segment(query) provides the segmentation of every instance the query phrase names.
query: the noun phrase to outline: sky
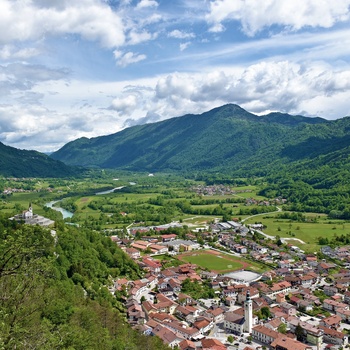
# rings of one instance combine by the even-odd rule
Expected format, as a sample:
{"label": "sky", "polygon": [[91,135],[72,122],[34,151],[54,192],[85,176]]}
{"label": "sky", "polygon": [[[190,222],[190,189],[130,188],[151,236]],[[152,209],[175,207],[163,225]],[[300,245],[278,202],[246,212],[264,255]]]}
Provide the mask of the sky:
{"label": "sky", "polygon": [[198,114],[228,103],[235,103],[250,112],[261,115],[274,111],[311,117],[318,116],[332,121],[350,115],[350,0],[0,0],[0,142],[21,149],[33,149],[43,152],[53,152],[69,142],[81,137],[93,137],[111,134],[134,125],[155,122],[191,113]]}

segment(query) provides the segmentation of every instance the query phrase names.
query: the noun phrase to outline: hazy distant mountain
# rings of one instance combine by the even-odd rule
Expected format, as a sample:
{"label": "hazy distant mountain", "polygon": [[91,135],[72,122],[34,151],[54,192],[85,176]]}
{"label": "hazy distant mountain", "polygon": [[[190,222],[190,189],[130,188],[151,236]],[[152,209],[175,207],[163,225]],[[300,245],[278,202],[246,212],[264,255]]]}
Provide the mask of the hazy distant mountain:
{"label": "hazy distant mountain", "polygon": [[35,151],[22,150],[7,146],[0,142],[0,175],[18,177],[65,177],[77,175],[78,173],[77,169],[70,167],[59,161],[53,159],[42,153]]}
{"label": "hazy distant mountain", "polygon": [[60,160],[67,164],[93,167],[126,169],[144,171],[201,171],[210,170],[240,173],[262,174],[274,167],[299,161],[306,161],[333,152],[341,151],[350,144],[350,118],[345,118],[330,122],[321,118],[311,118],[278,113],[273,113],[263,116],[254,115],[235,105],[229,104],[199,115],[187,115],[151,124],[133,126],[115,134],[93,138],[81,138],[69,143],[50,156],[55,159]]}

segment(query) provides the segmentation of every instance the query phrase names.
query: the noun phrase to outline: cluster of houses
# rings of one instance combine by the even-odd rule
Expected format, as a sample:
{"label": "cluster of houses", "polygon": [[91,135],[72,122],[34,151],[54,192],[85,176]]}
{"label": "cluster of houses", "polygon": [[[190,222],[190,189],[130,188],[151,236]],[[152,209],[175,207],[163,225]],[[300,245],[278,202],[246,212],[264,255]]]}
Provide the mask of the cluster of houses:
{"label": "cluster of houses", "polygon": [[[284,350],[302,350],[331,348],[336,350],[349,344],[345,325],[350,322],[350,273],[331,263],[321,260],[315,254],[306,254],[297,247],[290,245],[285,249],[272,242],[254,241],[245,227],[234,222],[216,224],[218,240],[217,244],[237,254],[261,261],[274,267],[264,273],[258,281],[242,281],[210,271],[203,271],[191,263],[163,269],[159,261],[151,256],[201,248],[193,235],[193,240],[178,240],[176,234],[142,237],[138,240],[129,240],[124,249],[144,270],[146,274],[144,278],[137,281],[117,280],[110,288],[112,293],[123,289],[126,293],[125,302],[129,323],[147,335],[156,335],[172,347],[176,346],[182,350],[191,349],[226,349],[233,345],[227,342],[228,335],[240,338],[245,334],[245,342],[249,338],[249,344],[246,349],[266,348]],[[209,303],[196,300],[182,291],[182,283],[187,279],[201,283],[205,280],[215,292],[217,298]],[[243,307],[248,293],[252,302],[252,326],[248,333],[245,327],[247,315]],[[261,319],[261,311],[264,307],[269,309],[269,319]],[[214,329],[220,329],[226,337],[218,336]],[[334,282],[324,280],[331,272]],[[212,236],[211,232],[203,233],[202,237]],[[345,260],[345,248],[340,250]],[[306,314],[314,314],[316,309],[318,313],[311,317]],[[338,274],[333,273],[337,268]]]}
{"label": "cluster of houses", "polygon": [[328,246],[323,246],[322,248],[321,246],[321,251],[324,255],[330,257],[328,258],[336,259],[342,261],[344,261],[346,267],[350,267],[350,246],[344,246],[332,248]]}
{"label": "cluster of houses", "polygon": [[208,195],[206,196],[215,195],[227,195],[246,192],[252,192],[252,191],[248,189],[244,190],[234,190],[228,186],[227,186],[221,184],[217,185],[199,185],[191,187],[190,190],[198,194],[199,195]]}

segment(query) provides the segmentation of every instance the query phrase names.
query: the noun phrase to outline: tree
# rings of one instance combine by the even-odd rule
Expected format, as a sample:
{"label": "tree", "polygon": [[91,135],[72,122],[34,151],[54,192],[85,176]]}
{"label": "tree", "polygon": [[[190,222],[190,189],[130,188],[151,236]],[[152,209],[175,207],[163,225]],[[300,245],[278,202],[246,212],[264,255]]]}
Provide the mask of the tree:
{"label": "tree", "polygon": [[227,338],[227,341],[232,344],[234,340],[234,337],[231,335],[230,334]]}
{"label": "tree", "polygon": [[301,326],[299,322],[297,326],[296,325],[295,334],[296,336],[298,341],[302,341],[304,338],[304,330],[302,326]]}
{"label": "tree", "polygon": [[279,333],[286,334],[287,330],[287,328],[286,324],[282,322],[278,327],[278,329],[277,329]]}
{"label": "tree", "polygon": [[264,319],[270,318],[272,316],[271,313],[271,312],[268,306],[263,306],[265,307],[262,307],[260,311],[261,311],[261,314]]}

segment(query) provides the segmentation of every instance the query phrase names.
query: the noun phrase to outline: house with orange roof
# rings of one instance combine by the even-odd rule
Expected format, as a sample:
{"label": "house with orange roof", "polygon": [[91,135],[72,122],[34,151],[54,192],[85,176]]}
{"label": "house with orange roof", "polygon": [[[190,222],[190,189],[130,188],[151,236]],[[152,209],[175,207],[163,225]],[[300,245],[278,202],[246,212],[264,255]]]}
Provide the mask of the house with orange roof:
{"label": "house with orange roof", "polygon": [[199,330],[201,334],[204,334],[209,331],[214,327],[214,322],[211,320],[207,318],[203,317],[199,317],[193,324],[193,326]]}
{"label": "house with orange roof", "polygon": [[338,345],[339,347],[343,347],[348,344],[348,335],[342,332],[332,329],[320,325],[319,327],[324,333],[323,337],[323,341],[332,344]]}
{"label": "house with orange roof", "polygon": [[158,326],[154,328],[152,333],[157,336],[166,344],[173,348],[177,346],[181,343],[182,339],[182,337],[172,330],[168,329],[168,328],[161,325],[158,325]]}
{"label": "house with orange roof", "polygon": [[330,328],[337,330],[339,327],[342,320],[342,318],[338,315],[331,315],[331,316],[324,318],[320,321],[320,325],[325,327]]}
{"label": "house with orange roof", "polygon": [[313,347],[300,342],[296,340],[290,338],[286,336],[281,336],[277,338],[270,344],[271,349],[274,350],[311,350],[314,348]]}
{"label": "house with orange roof", "polygon": [[155,273],[159,273],[161,269],[161,263],[158,261],[149,257],[144,257],[142,260],[142,262],[145,266],[146,269]]}
{"label": "house with orange roof", "polygon": [[227,348],[222,342],[216,339],[211,339],[207,338],[201,340],[202,349],[205,350],[226,350]]}
{"label": "house with orange roof", "polygon": [[182,340],[178,346],[179,346],[180,350],[196,350],[197,348],[194,342],[193,342],[189,340],[186,339]]}

